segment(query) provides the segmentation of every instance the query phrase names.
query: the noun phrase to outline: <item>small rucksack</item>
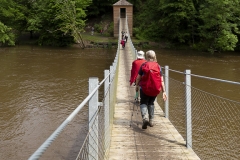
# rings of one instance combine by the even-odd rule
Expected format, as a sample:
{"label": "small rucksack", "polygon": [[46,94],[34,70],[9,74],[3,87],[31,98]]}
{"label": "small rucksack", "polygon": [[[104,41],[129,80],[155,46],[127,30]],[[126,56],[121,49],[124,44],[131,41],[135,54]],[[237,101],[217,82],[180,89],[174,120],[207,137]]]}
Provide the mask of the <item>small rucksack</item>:
{"label": "small rucksack", "polygon": [[162,87],[161,83],[160,66],[157,62],[147,62],[143,64],[142,67],[143,74],[141,80],[141,86],[143,93],[149,96],[157,96],[160,92]]}

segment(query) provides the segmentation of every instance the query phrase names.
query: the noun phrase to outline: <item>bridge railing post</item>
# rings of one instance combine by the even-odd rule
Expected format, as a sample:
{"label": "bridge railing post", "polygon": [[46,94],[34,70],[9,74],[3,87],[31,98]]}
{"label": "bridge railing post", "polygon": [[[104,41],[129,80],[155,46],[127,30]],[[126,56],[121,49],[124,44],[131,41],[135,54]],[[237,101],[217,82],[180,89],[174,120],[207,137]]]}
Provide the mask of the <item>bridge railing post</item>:
{"label": "bridge railing post", "polygon": [[[89,147],[88,154],[88,159],[91,160],[97,160],[98,158],[98,114],[95,115],[98,109],[98,91],[96,91],[94,95],[90,98],[89,103],[89,130],[93,130],[90,133],[89,138],[88,149]],[[99,82],[97,77],[90,77],[89,80],[89,94],[97,87]],[[93,117],[96,116],[96,118]]]}
{"label": "bridge railing post", "polygon": [[137,50],[135,50],[134,57],[136,60],[137,58]]}
{"label": "bridge railing post", "polygon": [[185,89],[186,105],[186,144],[187,148],[192,148],[192,125],[191,108],[191,72],[190,70],[186,70],[185,73]]}
{"label": "bridge railing post", "polygon": [[[110,68],[112,73],[114,74],[111,74],[112,78],[111,77],[112,89],[112,105],[113,103],[114,104],[115,94],[114,95],[115,91],[115,80],[114,82],[115,78],[115,73],[117,62],[114,62],[112,65],[112,69]],[[115,109],[114,105],[113,106],[113,115],[115,113]]]}
{"label": "bridge railing post", "polygon": [[[109,128],[110,130],[109,114],[110,113],[109,110],[109,98],[110,100],[109,95],[110,97],[109,92],[110,81],[109,74],[109,70],[105,70],[104,73],[104,78],[107,78],[104,83],[104,97],[105,95],[104,102],[104,131],[105,135],[104,150],[107,151],[108,149],[108,145],[110,142],[110,137],[109,139],[110,135],[110,131]],[[108,79],[107,77],[108,75]]]}
{"label": "bridge railing post", "polygon": [[110,115],[109,119],[110,117],[110,132],[112,129],[113,120],[114,110],[113,103],[114,101],[113,100],[114,96],[113,98],[114,94],[114,90],[113,79],[114,78],[113,71],[113,66],[110,66],[110,112],[109,117]]}
{"label": "bridge railing post", "polygon": [[169,120],[169,66],[165,66],[165,80],[164,78],[165,84],[165,92],[166,90],[167,100],[165,102],[165,118],[168,118]]}

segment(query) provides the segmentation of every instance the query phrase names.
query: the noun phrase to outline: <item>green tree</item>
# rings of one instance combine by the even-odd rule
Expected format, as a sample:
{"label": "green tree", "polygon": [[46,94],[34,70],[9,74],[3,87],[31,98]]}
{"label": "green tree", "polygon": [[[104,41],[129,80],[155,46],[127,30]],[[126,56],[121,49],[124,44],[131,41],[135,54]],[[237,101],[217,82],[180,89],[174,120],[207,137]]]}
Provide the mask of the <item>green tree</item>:
{"label": "green tree", "polygon": [[162,1],[148,0],[150,1],[143,2],[140,11],[137,15],[136,21],[133,24],[137,27],[133,30],[137,32],[137,37],[145,37],[145,38],[157,41],[163,39],[172,42],[176,43],[193,44],[195,43],[195,38],[197,30],[197,13],[194,4],[191,0],[181,0],[177,1],[173,0],[160,0]]}
{"label": "green tree", "polygon": [[15,37],[13,33],[12,34],[12,29],[8,27],[2,23],[0,21],[0,45],[7,45],[11,46],[15,45],[15,41],[14,43]]}
{"label": "green tree", "polygon": [[178,43],[182,43],[189,44],[195,31],[195,25],[196,11],[193,3],[192,0],[177,0],[179,1],[171,0],[162,0],[159,6],[159,10],[160,10],[163,16],[159,19],[160,25],[159,27],[161,27],[163,32],[162,33],[164,37],[172,41],[174,41]]}
{"label": "green tree", "polygon": [[155,40],[155,41],[159,40],[161,36],[160,33],[159,22],[158,20],[160,16],[161,18],[161,11],[160,13],[156,6],[159,6],[159,1],[151,0],[149,0],[139,5],[139,10],[141,10],[140,12],[135,14],[134,23],[134,29],[133,27],[134,34],[137,38],[142,39],[148,39]]}
{"label": "green tree", "polygon": [[59,13],[55,19],[58,20],[62,21],[61,22],[59,25],[60,28],[58,29],[61,30],[65,35],[68,34],[69,34],[73,36],[75,41],[83,48],[85,47],[81,36],[80,32],[84,31],[85,21],[84,19],[86,16],[85,10],[88,5],[90,4],[91,0],[63,0],[61,3],[62,5],[61,9]]}
{"label": "green tree", "polygon": [[41,1],[33,1],[32,4],[32,11],[29,17],[28,22],[28,28],[27,28],[29,31],[32,30],[39,33],[40,35],[38,42],[40,46],[41,45],[62,46],[67,46],[72,41],[69,36],[70,35],[65,35],[58,29],[60,28],[59,23],[63,23],[60,21],[56,21],[55,18],[60,10],[61,6],[56,0],[43,0]]}
{"label": "green tree", "polygon": [[26,10],[27,10],[25,6],[20,4],[13,0],[0,0],[0,7],[1,5],[0,12],[0,21],[5,25],[11,28],[15,35],[16,34],[20,32],[25,29],[26,19],[25,14]]}
{"label": "green tree", "polygon": [[36,32],[40,33],[39,44],[41,45],[64,46],[71,45],[74,41],[78,41],[81,39],[80,33],[83,29],[85,22],[84,18],[86,17],[85,10],[91,1],[89,0],[43,0],[41,1],[34,1],[31,3],[32,11],[29,17],[27,30]]}
{"label": "green tree", "polygon": [[203,24],[199,26],[200,34],[202,41],[204,41],[206,46],[207,46],[208,50],[212,52],[216,50],[219,51],[225,51],[234,50],[238,41],[238,38],[236,34],[239,34],[239,28],[238,30],[239,25],[236,24],[237,20],[239,23],[239,0],[206,0],[206,2],[205,3],[200,5],[200,17],[203,22]]}
{"label": "green tree", "polygon": [[41,28],[42,30],[44,26],[43,25],[43,21],[41,13],[38,12],[42,10],[40,9],[42,6],[42,2],[45,2],[43,1],[27,1],[29,2],[27,6],[28,6],[29,10],[28,15],[26,20],[27,22],[26,27],[26,31],[30,32],[31,36],[32,37],[33,37],[33,33],[37,33],[41,32]]}

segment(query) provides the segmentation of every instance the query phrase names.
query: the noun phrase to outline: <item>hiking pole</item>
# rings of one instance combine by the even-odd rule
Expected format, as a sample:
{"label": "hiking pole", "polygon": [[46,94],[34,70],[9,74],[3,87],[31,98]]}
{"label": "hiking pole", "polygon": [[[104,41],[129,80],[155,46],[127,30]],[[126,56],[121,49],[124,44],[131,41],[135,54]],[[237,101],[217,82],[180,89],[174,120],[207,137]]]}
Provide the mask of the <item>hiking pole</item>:
{"label": "hiking pole", "polygon": [[[138,104],[140,103],[139,98],[139,91],[136,91],[135,98],[135,103]],[[137,115],[138,113],[138,106],[137,108]]]}
{"label": "hiking pole", "polygon": [[[139,95],[137,90],[134,98],[135,101],[133,103],[133,107],[132,112],[131,119],[130,128],[132,125],[132,121],[135,109],[135,105],[138,103],[138,99]],[[138,111],[138,108],[137,109]],[[137,112],[137,114],[138,114],[138,113]]]}
{"label": "hiking pole", "polygon": [[135,105],[134,102],[132,108],[132,113],[131,118],[130,127],[132,127],[133,114]]}
{"label": "hiking pole", "polygon": [[131,118],[130,127],[132,127],[132,122],[133,124],[132,120],[133,122],[133,117],[135,109],[136,102],[131,103],[133,104],[132,109],[132,113]]}
{"label": "hiking pole", "polygon": [[[139,113],[140,105],[139,95],[139,91],[140,90],[136,91],[135,98],[135,104],[137,108],[136,113],[136,119],[138,114]],[[137,127],[139,124],[140,123],[137,123]]]}
{"label": "hiking pole", "polygon": [[136,91],[135,98],[135,102],[138,103],[139,102],[138,99],[139,95],[138,91]]}

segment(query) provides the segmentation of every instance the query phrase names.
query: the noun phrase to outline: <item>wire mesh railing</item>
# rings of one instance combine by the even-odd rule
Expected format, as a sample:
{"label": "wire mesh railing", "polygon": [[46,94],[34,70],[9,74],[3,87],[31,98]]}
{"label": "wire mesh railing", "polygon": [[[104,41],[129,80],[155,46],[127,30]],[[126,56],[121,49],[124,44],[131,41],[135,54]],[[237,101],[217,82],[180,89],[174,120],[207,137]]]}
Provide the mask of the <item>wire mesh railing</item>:
{"label": "wire mesh railing", "polygon": [[[99,104],[93,104],[93,106],[89,105],[89,111],[94,113],[93,115],[89,117],[89,130],[84,142],[76,159],[79,160],[93,160],[97,159],[101,160],[103,159],[107,159],[109,151],[110,145],[112,127],[113,121],[113,117],[115,100],[117,77],[113,75],[109,77],[108,78],[109,71],[105,70],[105,77],[111,81],[105,81],[104,90],[104,96],[101,102],[103,103]],[[116,69],[115,75],[117,75],[117,71]],[[116,67],[112,67],[117,69],[117,65]],[[94,102],[98,102],[95,99]],[[112,70],[110,67],[110,71]]]}
{"label": "wire mesh railing", "polygon": [[[208,77],[200,76],[185,72],[185,73],[169,69],[168,66],[165,66],[165,76],[167,72],[172,71],[183,76],[185,79],[185,81],[181,81],[173,79],[169,77],[165,77],[165,80],[167,80],[169,84],[168,93],[169,91],[168,104],[167,108],[161,108],[165,111],[163,112],[168,111],[168,117],[171,122],[186,141],[186,146],[191,147],[198,156],[202,159],[240,159],[240,146],[239,142],[240,124],[240,102],[238,102],[209,93],[194,87],[191,84],[191,76],[222,82],[229,83],[233,85],[239,85],[239,82],[235,82],[219,79]],[[190,79],[190,83],[186,81],[188,75]],[[163,102],[160,101],[160,107],[164,106]],[[191,90],[187,90],[188,87]]]}
{"label": "wire mesh railing", "polygon": [[[213,78],[195,75],[188,72],[181,72],[169,69],[167,65],[164,72],[166,88],[168,99],[165,103],[162,101],[158,102],[165,114],[165,117],[168,118],[181,135],[186,141],[186,146],[192,148],[197,155],[202,159],[240,159],[240,145],[239,141],[240,125],[240,102],[238,102],[212,94],[196,88],[191,85],[191,76],[239,85],[240,83]],[[118,70],[118,57],[120,49],[120,45],[121,35],[119,38],[118,47],[116,57],[110,69],[104,71],[104,79],[99,83],[97,78],[92,76],[89,80],[89,95],[59,127],[38,149],[29,159],[39,159],[39,158],[80,110],[88,103],[89,111],[89,123],[87,133],[77,157],[76,160],[83,160],[108,159],[108,155],[110,146],[115,101]],[[181,81],[173,79],[169,76],[169,71],[174,72],[185,78],[185,81]],[[136,59],[136,54],[137,50],[135,49],[131,39],[130,34],[129,35],[128,41],[133,58]],[[104,95],[100,103],[98,100],[98,91],[104,84]],[[125,28],[129,34],[127,20],[126,18]],[[119,18],[119,36],[120,32],[121,21]]]}
{"label": "wire mesh railing", "polygon": [[205,92],[196,88],[192,87],[192,113],[193,147],[194,151],[203,159],[240,159],[240,146],[239,142],[240,124],[240,103]]}
{"label": "wire mesh railing", "polygon": [[[76,159],[83,160],[106,159],[110,145],[111,134],[113,118],[114,107],[115,103],[117,79],[118,71],[118,58],[120,47],[118,42],[118,47],[117,51],[116,56],[113,63],[110,67],[110,70],[104,70],[104,78],[99,84],[98,77],[89,77],[89,94],[83,101],[69,116],[52,134],[29,158],[29,160],[35,160],[40,158],[47,149],[52,143],[79,112],[84,106],[88,105],[89,109],[89,122],[86,137]],[[101,86],[104,86],[104,94],[103,98],[101,102],[98,101],[99,97],[98,96],[98,92]]]}

